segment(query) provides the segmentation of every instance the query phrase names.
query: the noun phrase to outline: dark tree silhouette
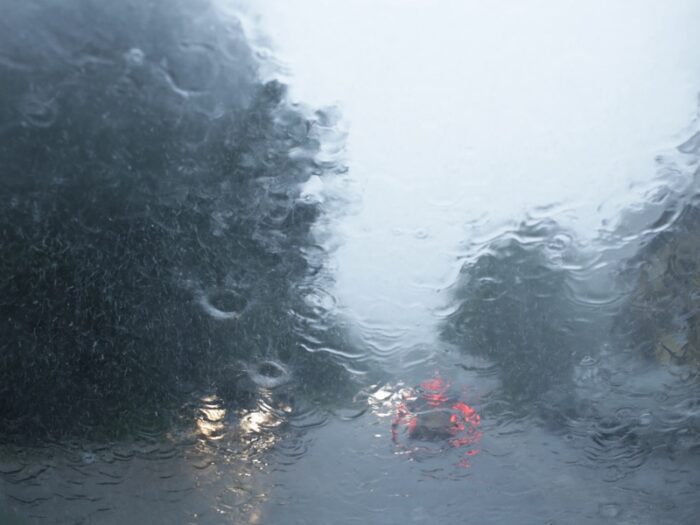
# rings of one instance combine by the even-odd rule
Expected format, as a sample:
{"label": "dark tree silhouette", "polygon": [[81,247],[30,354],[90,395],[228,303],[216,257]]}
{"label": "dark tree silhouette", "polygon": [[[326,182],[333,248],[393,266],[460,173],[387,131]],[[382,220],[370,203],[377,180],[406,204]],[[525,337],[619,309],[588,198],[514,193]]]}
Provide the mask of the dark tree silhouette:
{"label": "dark tree silhouette", "polygon": [[5,4],[0,22],[0,304],[0,425],[6,434],[70,435],[115,434],[139,418],[167,418],[191,390],[211,384],[243,403],[252,390],[237,362],[241,359],[276,359],[293,367],[314,359],[314,366],[328,365],[319,374],[336,384],[342,373],[330,360],[300,350],[300,323],[310,315],[300,289],[321,262],[308,258],[314,247],[309,231],[319,212],[317,205],[301,198],[301,186],[310,176],[330,173],[336,166],[314,160],[330,117],[291,104],[281,83],[261,80],[257,59],[237,21],[217,11],[210,2],[177,0],[102,1],[96,0],[35,0]]}
{"label": "dark tree silhouette", "polygon": [[496,365],[502,384],[501,391],[508,398],[515,401],[532,401],[554,388],[570,382],[574,363],[583,346],[582,333],[587,330],[580,305],[576,305],[568,288],[568,271],[564,265],[552,259],[550,249],[573,251],[572,246],[558,246],[569,235],[551,221],[522,223],[517,230],[503,235],[482,248],[478,256],[464,266],[455,290],[455,299],[460,305],[444,326],[444,336],[465,352],[487,358]]}

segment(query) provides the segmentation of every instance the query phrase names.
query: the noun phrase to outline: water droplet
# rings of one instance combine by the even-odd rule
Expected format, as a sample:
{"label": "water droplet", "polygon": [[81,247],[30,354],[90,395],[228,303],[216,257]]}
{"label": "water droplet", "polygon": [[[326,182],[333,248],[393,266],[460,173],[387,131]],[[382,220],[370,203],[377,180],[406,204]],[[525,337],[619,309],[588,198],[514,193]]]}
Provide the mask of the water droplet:
{"label": "water droplet", "polygon": [[198,300],[205,312],[215,319],[220,320],[234,320],[239,318],[247,305],[246,299],[240,294],[232,290],[217,290],[201,295]]}
{"label": "water droplet", "polygon": [[425,229],[422,228],[418,229],[414,232],[414,237],[421,240],[428,238],[429,234],[428,233]]}
{"label": "water droplet", "polygon": [[134,67],[138,67],[142,66],[145,60],[145,53],[141,49],[137,48],[132,48],[124,54],[124,58],[128,65]]}
{"label": "water droplet", "polygon": [[269,360],[258,363],[249,373],[250,378],[258,385],[265,388],[275,388],[288,382],[290,378],[290,374],[286,367],[279,363]]}
{"label": "water droplet", "polygon": [[649,412],[645,412],[639,416],[639,424],[645,426],[647,426],[651,424],[653,420],[653,415]]}
{"label": "water droplet", "polygon": [[615,518],[619,516],[621,512],[621,508],[619,504],[615,503],[603,503],[599,505],[599,513],[602,517],[607,518]]}
{"label": "water droplet", "polygon": [[580,362],[581,366],[588,367],[593,366],[596,364],[596,360],[592,357],[588,355],[584,357],[583,357]]}
{"label": "water droplet", "polygon": [[605,469],[604,473],[603,480],[607,482],[616,482],[624,478],[625,474],[621,468],[616,466],[610,466]]}
{"label": "water droplet", "polygon": [[207,45],[199,44],[183,43],[178,50],[180,52],[173,52],[161,62],[166,78],[177,93],[184,96],[206,92],[218,74],[219,65],[211,48]]}
{"label": "water droplet", "polygon": [[40,96],[35,93],[30,93],[23,98],[20,104],[20,111],[26,123],[32,126],[40,128],[48,128],[55,122],[58,111],[54,100],[50,98]]}
{"label": "water droplet", "polygon": [[555,252],[559,252],[564,250],[571,245],[573,239],[572,239],[571,235],[561,233],[554,236],[548,241],[546,246],[548,250]]}
{"label": "water droplet", "polygon": [[317,313],[330,312],[335,309],[337,302],[336,297],[328,291],[319,287],[308,287],[308,293],[305,295],[306,303],[314,309]]}

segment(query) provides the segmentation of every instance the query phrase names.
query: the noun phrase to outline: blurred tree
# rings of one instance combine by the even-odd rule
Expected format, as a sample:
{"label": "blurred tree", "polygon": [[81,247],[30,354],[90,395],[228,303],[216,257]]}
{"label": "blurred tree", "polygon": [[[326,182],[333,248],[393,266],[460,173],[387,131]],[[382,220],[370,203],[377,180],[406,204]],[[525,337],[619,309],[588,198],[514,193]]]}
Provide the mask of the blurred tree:
{"label": "blurred tree", "polygon": [[568,282],[569,272],[559,259],[564,252],[572,252],[571,237],[552,221],[523,222],[517,230],[503,235],[482,248],[463,268],[455,290],[455,299],[461,306],[447,319],[443,332],[445,337],[465,352],[486,358],[496,365],[500,375],[502,394],[514,401],[533,401],[552,388],[570,383],[576,357],[585,346],[582,335],[588,320],[581,316],[583,306],[575,304]]}
{"label": "blurred tree", "polygon": [[[193,389],[214,385],[244,401],[252,389],[235,365],[238,359],[279,359],[292,366],[310,359],[300,347],[299,319],[312,314],[299,290],[320,263],[306,256],[314,248],[310,230],[319,212],[318,205],[301,198],[302,184],[312,176],[334,171],[335,165],[315,161],[328,115],[291,105],[282,83],[260,79],[257,60],[236,20],[217,11],[213,2],[177,0],[102,1],[98,0],[33,0],[4,6],[0,26],[0,267],[0,427],[9,435],[113,434],[139,418],[163,418]],[[332,382],[342,376],[341,368],[319,355],[314,360]]]}

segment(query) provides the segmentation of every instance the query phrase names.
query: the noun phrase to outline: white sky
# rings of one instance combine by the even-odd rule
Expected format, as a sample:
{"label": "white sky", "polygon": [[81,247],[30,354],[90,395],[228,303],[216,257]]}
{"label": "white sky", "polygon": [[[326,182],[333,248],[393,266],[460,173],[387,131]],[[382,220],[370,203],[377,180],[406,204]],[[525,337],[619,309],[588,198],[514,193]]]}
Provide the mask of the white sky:
{"label": "white sky", "polygon": [[700,2],[694,0],[265,0],[250,4],[251,13],[260,13],[259,28],[271,37],[274,53],[290,68],[293,97],[313,106],[339,104],[349,125],[348,164],[361,192],[361,212],[344,219],[337,233],[343,244],[335,256],[337,296],[369,335],[375,330],[404,335],[403,341],[419,339],[432,331],[436,319],[430,312],[443,298],[436,292],[454,279],[459,245],[477,230],[482,235],[506,221],[518,220],[535,206],[553,205],[573,227],[592,234],[602,219],[641,197],[655,173],[654,157],[680,143],[696,115],[700,76]]}

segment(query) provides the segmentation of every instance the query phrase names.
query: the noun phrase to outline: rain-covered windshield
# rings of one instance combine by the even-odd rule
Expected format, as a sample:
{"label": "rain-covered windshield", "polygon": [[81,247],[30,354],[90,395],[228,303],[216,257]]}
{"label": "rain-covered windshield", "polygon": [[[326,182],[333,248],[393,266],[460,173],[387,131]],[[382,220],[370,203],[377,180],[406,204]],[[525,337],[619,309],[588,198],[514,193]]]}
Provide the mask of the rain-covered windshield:
{"label": "rain-covered windshield", "polygon": [[408,523],[693,525],[700,522],[700,43],[700,5],[696,0],[564,1],[234,0],[0,0],[0,524],[403,524]]}

